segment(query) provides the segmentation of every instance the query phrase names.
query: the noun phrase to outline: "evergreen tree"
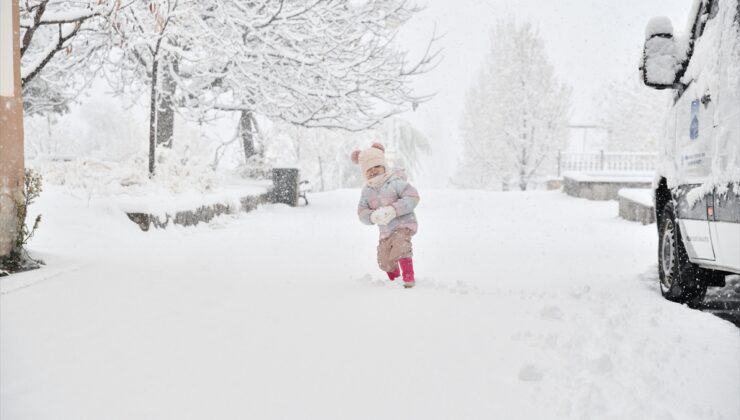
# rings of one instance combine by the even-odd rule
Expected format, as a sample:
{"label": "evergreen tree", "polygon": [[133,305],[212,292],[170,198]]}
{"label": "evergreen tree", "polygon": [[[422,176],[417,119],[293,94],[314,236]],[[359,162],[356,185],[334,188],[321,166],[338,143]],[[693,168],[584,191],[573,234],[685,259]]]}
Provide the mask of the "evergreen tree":
{"label": "evergreen tree", "polygon": [[485,65],[474,84],[467,93],[464,114],[461,128],[464,140],[463,157],[459,172],[453,182],[461,187],[487,189],[506,189],[515,184],[522,190],[526,190],[530,182],[538,175],[542,175],[547,167],[554,164],[557,151],[567,141],[571,89],[557,80],[546,55],[544,42],[535,28],[529,23],[518,25],[513,22],[503,22],[498,24],[491,36],[491,47]]}

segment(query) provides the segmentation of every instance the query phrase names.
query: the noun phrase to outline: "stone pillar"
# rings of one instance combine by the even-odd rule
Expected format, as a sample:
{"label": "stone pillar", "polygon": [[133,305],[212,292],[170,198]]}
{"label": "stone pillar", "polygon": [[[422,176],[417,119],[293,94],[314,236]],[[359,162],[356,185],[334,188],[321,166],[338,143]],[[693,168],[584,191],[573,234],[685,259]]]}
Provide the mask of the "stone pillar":
{"label": "stone pillar", "polygon": [[294,207],[298,205],[299,191],[299,169],[295,168],[275,168],[272,170],[273,190],[272,194],[273,198],[273,203],[280,203],[287,204]]}
{"label": "stone pillar", "polygon": [[23,118],[22,93],[20,71],[20,37],[18,0],[0,0],[0,257],[8,255],[13,249],[19,223],[17,215],[17,204],[23,200],[24,167]]}

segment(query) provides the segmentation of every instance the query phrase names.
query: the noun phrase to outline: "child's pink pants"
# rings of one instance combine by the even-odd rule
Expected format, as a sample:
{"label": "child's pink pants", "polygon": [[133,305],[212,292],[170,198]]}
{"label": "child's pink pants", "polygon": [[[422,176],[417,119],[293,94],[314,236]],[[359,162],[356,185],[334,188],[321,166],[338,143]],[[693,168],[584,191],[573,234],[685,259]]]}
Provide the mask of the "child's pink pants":
{"label": "child's pink pants", "polygon": [[382,270],[388,273],[395,273],[399,268],[399,260],[403,258],[410,258],[413,256],[411,239],[413,232],[407,228],[402,228],[393,231],[389,237],[380,240],[379,244],[377,249],[378,253],[377,257],[379,266]]}

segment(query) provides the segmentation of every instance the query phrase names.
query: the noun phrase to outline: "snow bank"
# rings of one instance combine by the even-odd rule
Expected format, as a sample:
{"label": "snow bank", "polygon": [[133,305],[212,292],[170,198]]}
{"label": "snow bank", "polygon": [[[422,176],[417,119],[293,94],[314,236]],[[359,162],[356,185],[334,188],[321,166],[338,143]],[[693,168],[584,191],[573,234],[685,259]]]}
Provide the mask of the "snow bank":
{"label": "snow bank", "polygon": [[108,202],[127,213],[141,213],[154,215],[164,219],[167,214],[174,215],[177,211],[194,210],[200,207],[219,203],[228,205],[233,208],[239,208],[239,198],[264,194],[271,188],[273,182],[245,179],[231,172],[215,172],[207,165],[181,158],[160,149],[156,175],[152,180],[148,176],[148,160],[143,156],[134,156],[121,162],[105,161],[94,159],[56,160],[37,160],[29,162],[29,166],[41,173],[44,178],[44,185],[64,186],[86,197],[87,201],[96,200]]}
{"label": "snow bank", "polygon": [[137,195],[121,195],[115,198],[116,205],[126,213],[140,213],[158,216],[163,219],[168,215],[172,216],[180,211],[189,210],[194,210],[202,206],[208,206],[216,204],[224,204],[236,211],[240,208],[240,199],[245,197],[258,196],[267,192],[272,185],[271,181],[247,181],[240,185],[221,186],[215,191],[207,193],[201,193],[194,191],[187,191],[177,194],[164,192],[157,194]]}
{"label": "snow bank", "polygon": [[654,194],[653,190],[649,189],[638,189],[626,188],[620,190],[618,194],[619,196],[647,207],[653,207],[654,205],[653,201],[654,197],[653,194]]}

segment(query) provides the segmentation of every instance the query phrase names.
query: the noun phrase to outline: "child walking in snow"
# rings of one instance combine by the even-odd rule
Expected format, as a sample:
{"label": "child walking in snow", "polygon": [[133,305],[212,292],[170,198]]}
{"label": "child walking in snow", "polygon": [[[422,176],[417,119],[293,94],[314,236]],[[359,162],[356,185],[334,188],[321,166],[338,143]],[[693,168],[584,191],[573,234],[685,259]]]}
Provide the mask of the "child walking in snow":
{"label": "child walking in snow", "polygon": [[352,161],[360,166],[367,183],[362,190],[358,208],[358,215],[361,222],[368,225],[378,225],[380,237],[377,257],[380,268],[386,272],[391,282],[402,275],[405,289],[415,286],[411,238],[416,233],[418,225],[414,210],[420,198],[416,189],[408,183],[402,171],[394,171],[389,168],[385,160],[384,147],[376,142],[370,149],[352,152]]}

